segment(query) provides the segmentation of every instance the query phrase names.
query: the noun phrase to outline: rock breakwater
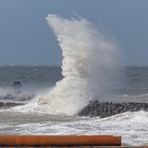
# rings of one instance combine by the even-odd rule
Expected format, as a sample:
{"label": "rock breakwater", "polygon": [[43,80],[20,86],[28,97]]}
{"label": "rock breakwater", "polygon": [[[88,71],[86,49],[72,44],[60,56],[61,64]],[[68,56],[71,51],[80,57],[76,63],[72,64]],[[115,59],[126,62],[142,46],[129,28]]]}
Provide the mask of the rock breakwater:
{"label": "rock breakwater", "polygon": [[99,116],[101,118],[107,117],[122,113],[129,111],[132,112],[139,111],[141,110],[148,111],[148,103],[144,103],[128,102],[121,103],[109,102],[100,102],[96,100],[97,101],[91,101],[88,106],[85,107],[79,114],[79,115],[84,116],[88,116],[92,117]]}

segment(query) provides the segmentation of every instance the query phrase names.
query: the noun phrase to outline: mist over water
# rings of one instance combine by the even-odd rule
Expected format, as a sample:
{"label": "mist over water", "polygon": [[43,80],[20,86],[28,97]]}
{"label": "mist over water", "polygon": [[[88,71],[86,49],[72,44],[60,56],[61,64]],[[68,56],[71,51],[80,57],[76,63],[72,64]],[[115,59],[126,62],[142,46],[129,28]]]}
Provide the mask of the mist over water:
{"label": "mist over water", "polygon": [[105,36],[102,32],[96,25],[89,21],[81,17],[77,18],[65,19],[53,14],[49,14],[47,18],[46,18],[49,25],[52,29],[56,37],[60,47],[62,51],[63,58],[62,65],[62,74],[64,78],[61,81],[57,82],[55,87],[46,94],[38,97],[37,101],[33,105],[31,108],[39,109],[39,110],[47,112],[51,114],[64,114],[71,115],[76,114],[84,107],[88,104],[90,100],[98,98],[98,96],[109,92],[115,83],[116,82],[117,74],[116,76],[117,65],[119,62],[118,58],[119,50],[112,40]]}

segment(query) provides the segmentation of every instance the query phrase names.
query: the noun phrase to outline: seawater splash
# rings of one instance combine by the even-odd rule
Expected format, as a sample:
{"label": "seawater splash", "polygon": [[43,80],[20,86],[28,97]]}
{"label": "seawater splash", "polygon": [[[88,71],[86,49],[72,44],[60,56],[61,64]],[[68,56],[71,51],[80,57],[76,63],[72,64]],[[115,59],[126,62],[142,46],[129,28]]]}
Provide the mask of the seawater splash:
{"label": "seawater splash", "polygon": [[96,25],[89,21],[81,17],[77,18],[65,19],[53,14],[49,14],[47,18],[46,18],[49,25],[53,30],[57,39],[62,50],[63,59],[62,64],[62,73],[64,77],[61,81],[57,82],[55,87],[51,89],[48,93],[39,97],[38,98],[33,105],[29,107],[33,109],[38,110],[52,114],[61,114],[72,115],[76,114],[84,107],[88,104],[90,100],[98,97],[98,96],[108,92],[114,83],[115,78],[115,70],[117,65],[118,49],[114,43],[102,33]]}

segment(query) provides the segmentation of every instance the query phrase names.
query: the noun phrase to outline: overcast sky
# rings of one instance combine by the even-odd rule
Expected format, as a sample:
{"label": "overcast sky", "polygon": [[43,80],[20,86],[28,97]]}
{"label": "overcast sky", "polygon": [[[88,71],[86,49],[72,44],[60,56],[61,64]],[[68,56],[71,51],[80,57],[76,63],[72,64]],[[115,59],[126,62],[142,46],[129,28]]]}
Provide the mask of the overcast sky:
{"label": "overcast sky", "polygon": [[73,16],[75,12],[84,17],[94,22],[102,25],[111,36],[114,36],[122,49],[123,65],[148,65],[148,0],[0,0],[0,65],[4,64],[21,65],[21,64],[26,65],[60,65],[62,57],[61,56],[61,51],[57,45],[57,42],[45,19],[48,13],[55,13],[63,17],[69,18]]}

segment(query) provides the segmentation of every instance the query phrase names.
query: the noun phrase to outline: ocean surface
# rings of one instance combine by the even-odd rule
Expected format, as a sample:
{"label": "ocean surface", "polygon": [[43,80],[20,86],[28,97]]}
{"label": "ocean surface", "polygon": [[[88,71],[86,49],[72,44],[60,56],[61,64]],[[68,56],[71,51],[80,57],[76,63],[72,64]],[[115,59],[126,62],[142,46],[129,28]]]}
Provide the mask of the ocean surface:
{"label": "ocean surface", "polygon": [[[98,117],[94,118],[84,117],[80,117],[76,115],[72,116],[58,115],[51,115],[49,111],[49,113],[31,112],[27,111],[23,112],[21,109],[22,105],[21,107],[11,108],[7,109],[3,108],[0,109],[0,134],[65,134],[110,134],[122,136],[122,142],[127,144],[134,145],[148,145],[148,113],[143,111],[135,112],[128,112],[110,117],[102,119]],[[37,96],[47,92],[55,86],[56,82],[60,81],[63,77],[61,74],[61,67],[37,66],[0,66],[0,101],[7,102],[19,102],[27,104],[28,103],[35,100]],[[128,101],[135,102],[148,102],[148,67],[122,67],[122,71],[124,71],[124,75],[120,79],[120,87],[116,88],[115,89],[114,93],[98,96],[99,101],[111,101],[124,102]],[[20,82],[22,86],[15,86],[15,82]],[[65,106],[61,106],[62,109]]]}

